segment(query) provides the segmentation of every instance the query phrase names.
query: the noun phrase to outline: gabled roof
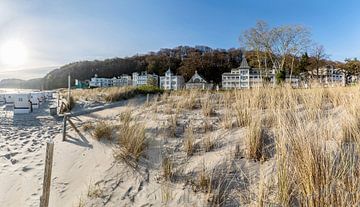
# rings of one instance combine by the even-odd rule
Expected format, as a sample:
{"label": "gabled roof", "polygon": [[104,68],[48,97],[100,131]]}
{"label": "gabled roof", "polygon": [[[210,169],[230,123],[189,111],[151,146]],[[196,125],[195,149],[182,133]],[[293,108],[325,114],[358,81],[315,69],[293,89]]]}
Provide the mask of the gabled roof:
{"label": "gabled roof", "polygon": [[165,74],[169,74],[173,75],[172,70],[171,72],[170,66],[167,71],[166,70]]}
{"label": "gabled roof", "polygon": [[195,73],[187,83],[207,83],[207,81],[196,72],[198,71],[195,71]]}
{"label": "gabled roof", "polygon": [[248,63],[244,54],[242,56],[242,60],[240,65],[239,68],[242,69],[249,69],[250,67],[248,64]]}

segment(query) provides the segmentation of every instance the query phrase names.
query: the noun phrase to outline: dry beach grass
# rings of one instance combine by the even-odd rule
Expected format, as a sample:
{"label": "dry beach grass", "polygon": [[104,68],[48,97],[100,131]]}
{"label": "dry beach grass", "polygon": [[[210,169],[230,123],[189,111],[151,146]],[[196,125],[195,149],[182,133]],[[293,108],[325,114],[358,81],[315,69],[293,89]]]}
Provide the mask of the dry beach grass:
{"label": "dry beach grass", "polygon": [[[360,124],[359,87],[347,87],[300,89],[294,89],[285,86],[274,88],[259,88],[247,90],[219,91],[221,92],[192,90],[167,92],[158,98],[153,98],[151,102],[133,111],[127,111],[119,115],[118,130],[118,148],[114,151],[116,159],[135,169],[140,173],[145,169],[152,174],[161,174],[157,179],[162,205],[179,205],[236,206],[354,206],[359,205],[360,195],[360,162],[359,158]],[[190,189],[194,194],[186,201],[179,198],[179,185],[184,189]],[[151,168],[147,163],[157,162],[160,168]],[[145,132],[156,126],[158,132],[149,134]],[[157,186],[150,177],[148,186]],[[141,121],[143,115],[147,117],[148,121]],[[136,199],[127,204],[136,205]],[[154,152],[154,142],[158,149]],[[139,158],[145,162],[138,163]]]}

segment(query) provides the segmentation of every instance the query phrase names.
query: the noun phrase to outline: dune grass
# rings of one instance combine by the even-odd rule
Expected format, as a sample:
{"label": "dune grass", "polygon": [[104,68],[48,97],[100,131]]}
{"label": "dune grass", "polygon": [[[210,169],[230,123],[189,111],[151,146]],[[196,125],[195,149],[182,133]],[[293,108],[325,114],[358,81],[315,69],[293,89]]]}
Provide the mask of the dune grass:
{"label": "dune grass", "polygon": [[121,117],[121,124],[118,128],[117,138],[118,146],[114,154],[116,160],[123,161],[133,167],[136,167],[139,160],[148,146],[147,139],[145,135],[145,125],[141,124],[136,121],[132,120],[132,116],[131,111],[126,111],[128,112],[123,113]]}
{"label": "dune grass", "polygon": [[98,140],[98,141],[102,139],[111,140],[113,139],[113,129],[114,127],[109,122],[103,121],[99,121],[94,125],[89,128],[92,129],[92,134],[94,139]]}
{"label": "dune grass", "polygon": [[[273,205],[284,206],[357,206],[360,202],[360,104],[360,87],[346,87],[297,89],[285,86],[273,88],[258,88],[247,90],[228,91],[216,93],[220,97],[218,102],[209,102],[209,95],[202,95],[196,92],[176,92],[167,96],[167,101],[176,100],[173,96],[179,96],[187,99],[178,103],[180,110],[195,110],[200,100],[201,107],[200,111],[204,117],[208,117],[212,110],[220,111],[219,116],[223,130],[228,131],[238,127],[244,129],[244,136],[240,138],[245,140],[245,159],[255,161],[262,160],[260,166],[268,161],[263,159],[265,151],[270,151],[269,159],[276,164],[272,173],[268,175],[274,184],[270,189],[268,181],[258,179],[254,181],[255,189],[247,189],[248,195],[253,195],[251,202],[261,206]],[[194,154],[194,133],[189,131],[190,127],[185,130],[183,146],[188,158]],[[204,171],[199,172],[198,185],[205,188],[207,181]],[[223,195],[228,191],[221,190],[220,196],[214,196],[211,202],[221,206]],[[211,150],[211,140],[204,138],[203,145],[206,153]],[[218,189],[222,189],[220,182]],[[268,137],[266,133],[273,135]],[[241,149],[237,146],[237,152]]]}

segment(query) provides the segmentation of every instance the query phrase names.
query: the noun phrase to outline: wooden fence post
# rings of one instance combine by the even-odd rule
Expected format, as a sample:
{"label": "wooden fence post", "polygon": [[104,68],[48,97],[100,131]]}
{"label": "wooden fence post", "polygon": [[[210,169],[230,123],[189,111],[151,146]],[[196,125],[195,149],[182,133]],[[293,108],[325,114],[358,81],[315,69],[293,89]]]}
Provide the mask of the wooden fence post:
{"label": "wooden fence post", "polygon": [[63,121],[63,137],[62,141],[66,141],[66,128],[67,120],[67,116],[68,115],[64,114]]}
{"label": "wooden fence post", "polygon": [[51,184],[51,175],[52,171],[53,155],[54,145],[53,141],[48,141],[46,147],[46,153],[45,166],[43,184],[43,190],[42,194],[40,198],[40,207],[48,207],[49,205],[50,188]]}
{"label": "wooden fence post", "polygon": [[75,124],[74,124],[70,118],[67,119],[69,120],[67,120],[70,125],[77,133],[81,133],[77,128]]}

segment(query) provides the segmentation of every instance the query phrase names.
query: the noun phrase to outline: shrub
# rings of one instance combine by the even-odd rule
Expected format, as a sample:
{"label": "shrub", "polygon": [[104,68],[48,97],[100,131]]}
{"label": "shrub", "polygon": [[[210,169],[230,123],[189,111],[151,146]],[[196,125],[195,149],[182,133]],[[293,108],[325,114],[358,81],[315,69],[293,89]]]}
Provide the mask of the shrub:
{"label": "shrub", "polygon": [[142,95],[151,94],[156,94],[161,93],[159,94],[163,93],[164,90],[159,88],[159,87],[151,85],[141,85],[143,86],[139,86],[135,89],[135,93],[138,94],[144,94]]}
{"label": "shrub", "polygon": [[275,76],[276,82],[276,84],[280,84],[284,82],[285,80],[285,75],[286,77],[285,70],[281,70],[277,72],[276,72]]}

